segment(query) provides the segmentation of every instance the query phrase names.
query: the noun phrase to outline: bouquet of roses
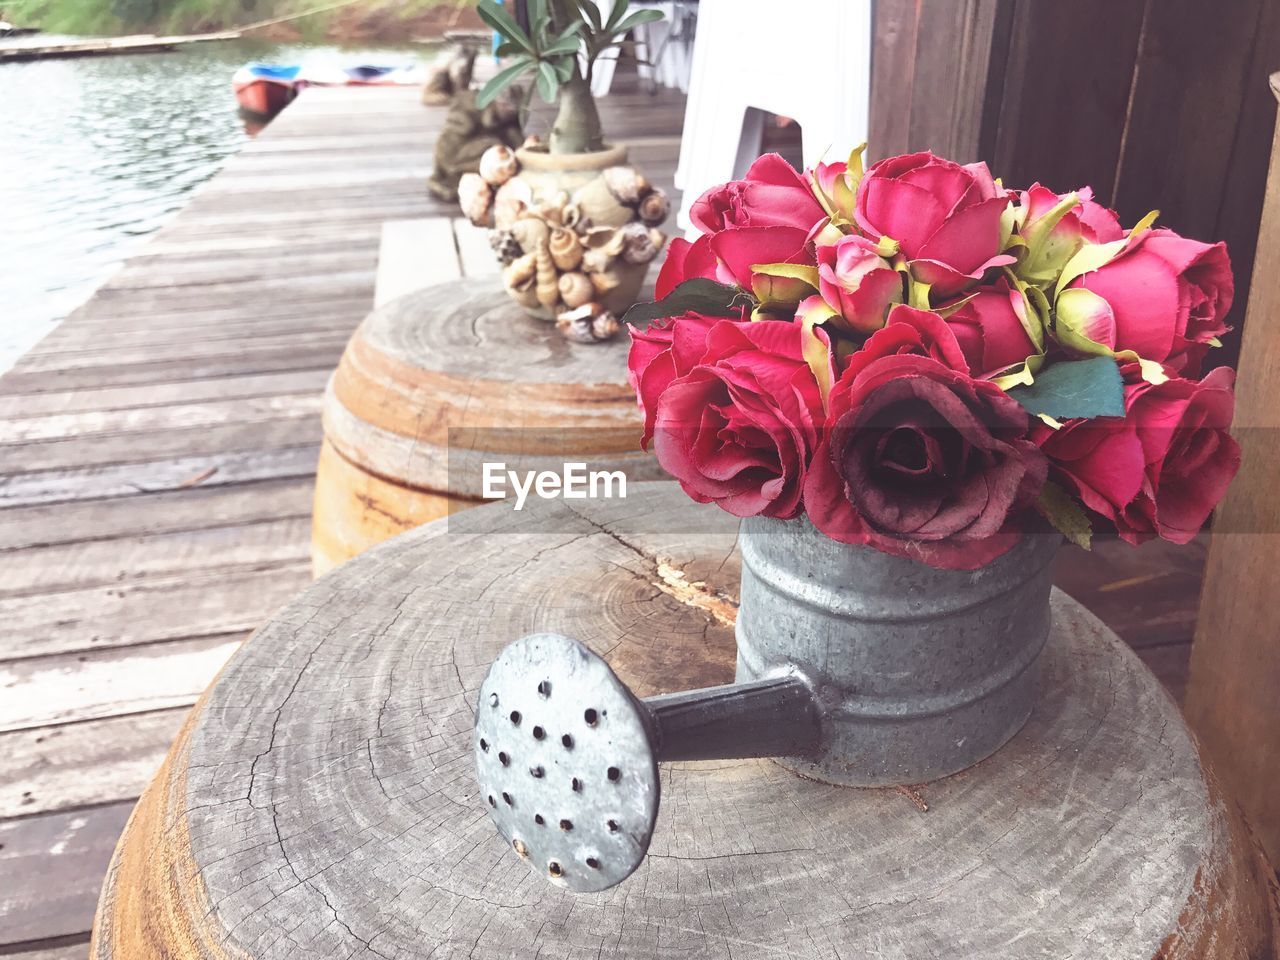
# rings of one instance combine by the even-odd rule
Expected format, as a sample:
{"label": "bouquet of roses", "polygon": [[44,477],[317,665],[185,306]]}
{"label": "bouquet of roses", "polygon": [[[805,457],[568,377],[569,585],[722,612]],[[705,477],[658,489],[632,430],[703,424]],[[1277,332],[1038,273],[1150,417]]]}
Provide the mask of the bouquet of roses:
{"label": "bouquet of roses", "polygon": [[981,163],[962,165],[923,152],[881,160],[864,171],[859,147],[845,163],[821,164],[802,175],[775,154],[756,160],[744,179],[709,189],[690,209],[699,239],[673,241],[657,282],[658,300],[627,313],[633,329],[628,371],[645,419],[643,442],[690,496],[740,516],[807,517],[828,536],[948,568],[973,569],[1006,552],[1040,516],[1085,547],[1096,523],[1106,523],[1131,544],[1156,536],[1180,543],[1195,537],[1239,467],[1239,448],[1228,432],[1233,414],[1233,372],[1221,367],[1198,379],[1202,359],[1223,333],[1234,286],[1224,243],[1203,244],[1153,226],[1154,212],[1128,231],[1086,188],[1062,195],[1038,184],[1021,191],[1006,190]]}

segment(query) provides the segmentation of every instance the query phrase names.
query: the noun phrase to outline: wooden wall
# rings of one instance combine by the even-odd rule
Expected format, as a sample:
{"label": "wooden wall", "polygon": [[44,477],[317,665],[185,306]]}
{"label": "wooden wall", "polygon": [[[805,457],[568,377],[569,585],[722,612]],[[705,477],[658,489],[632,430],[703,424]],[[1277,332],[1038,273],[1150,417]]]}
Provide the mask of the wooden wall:
{"label": "wooden wall", "polygon": [[[1025,186],[1037,179],[1061,191],[1088,184],[1130,224],[1151,209],[1161,209],[1161,223],[1200,240],[1227,240],[1239,287],[1232,322],[1243,323],[1276,110],[1266,77],[1280,66],[1280,3],[1263,0],[875,0],[870,157],[924,149],[962,161],[982,159],[1010,186]],[[1228,336],[1218,358],[1232,363],[1239,352],[1239,330]]]}

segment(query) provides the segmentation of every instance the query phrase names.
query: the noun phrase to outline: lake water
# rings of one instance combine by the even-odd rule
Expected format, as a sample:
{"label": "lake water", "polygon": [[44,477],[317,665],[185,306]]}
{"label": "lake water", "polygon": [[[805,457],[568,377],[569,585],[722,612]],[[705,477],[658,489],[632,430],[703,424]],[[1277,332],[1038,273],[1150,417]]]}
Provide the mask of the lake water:
{"label": "lake water", "polygon": [[400,62],[426,59],[424,48],[352,48],[232,41],[195,45],[179,52],[0,64],[0,371],[4,370],[84,300],[181,207],[192,190],[213,175],[247,138],[229,83],[235,68],[252,59],[273,62]]}

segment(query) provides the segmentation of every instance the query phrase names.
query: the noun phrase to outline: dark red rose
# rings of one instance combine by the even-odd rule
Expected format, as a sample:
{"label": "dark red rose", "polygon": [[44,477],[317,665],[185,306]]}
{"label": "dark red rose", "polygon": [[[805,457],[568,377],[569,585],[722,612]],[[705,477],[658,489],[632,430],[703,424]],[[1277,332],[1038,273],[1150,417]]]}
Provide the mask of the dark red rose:
{"label": "dark red rose", "polygon": [[1048,472],[1044,456],[1028,438],[1029,420],[1023,408],[992,383],[972,378],[955,338],[936,315],[900,306],[891,313],[888,325],[870,337],[849,363],[830,393],[826,435],[813,457],[804,491],[806,511],[816,527],[834,539],[920,560],[935,567],[972,570],[1005,553],[1020,536],[1009,519],[1035,501]]}
{"label": "dark red rose", "polygon": [[1240,465],[1240,448],[1229,432],[1234,410],[1233,371],[1218,367],[1198,383],[1177,377],[1155,386],[1143,380],[1135,365],[1126,368],[1126,416],[1068,421],[1057,431],[1040,424],[1032,434],[1050,461],[1055,477],[1074,492],[1085,506],[1112,522],[1123,540],[1136,544],[1157,536],[1175,543],[1187,543],[1197,534],[1222,497]]}
{"label": "dark red rose", "polygon": [[[687,371],[679,344],[686,317],[675,320],[670,365],[681,373],[666,383],[658,395],[653,430],[654,449],[660,463],[695,501],[715,503],[736,516],[762,515],[789,519],[800,512],[804,473],[817,443],[823,409],[817,383],[801,352],[799,327],[791,321],[718,321],[705,331],[703,356]],[[660,354],[639,377],[642,386],[654,387],[662,375],[654,370],[664,360]],[[703,337],[703,318],[696,319],[689,343]]]}
{"label": "dark red rose", "polygon": [[718,185],[706,191],[690,208],[690,221],[705,234],[713,234],[729,227],[740,226],[786,226],[798,228],[807,233],[827,216],[804,177],[777,154],[766,154],[752,163],[743,180]]}

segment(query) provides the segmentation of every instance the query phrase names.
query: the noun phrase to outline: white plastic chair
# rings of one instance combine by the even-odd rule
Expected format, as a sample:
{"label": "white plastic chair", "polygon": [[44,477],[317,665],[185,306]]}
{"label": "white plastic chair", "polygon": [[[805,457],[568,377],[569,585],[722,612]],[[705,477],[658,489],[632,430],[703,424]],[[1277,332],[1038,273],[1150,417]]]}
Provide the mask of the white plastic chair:
{"label": "white plastic chair", "polygon": [[761,151],[765,112],[792,118],[800,125],[804,165],[846,157],[849,150],[868,138],[873,0],[720,0],[701,0],[692,59],[690,83],[675,185],[684,192],[677,222],[691,239],[696,233],[687,216],[692,203],[709,187],[741,176]]}
{"label": "white plastic chair", "polygon": [[[633,31],[637,58],[649,62],[637,64],[637,75],[642,82],[647,81],[653,90],[658,85],[688,90],[690,49],[689,36],[691,32],[690,18],[695,15],[698,5],[684,0],[632,0],[628,12],[644,9],[658,10],[663,14],[664,20],[641,25]],[[609,94],[616,67],[618,50],[607,52],[596,61],[592,79],[592,94],[598,97]],[[607,16],[612,0],[596,0],[603,14]]]}

